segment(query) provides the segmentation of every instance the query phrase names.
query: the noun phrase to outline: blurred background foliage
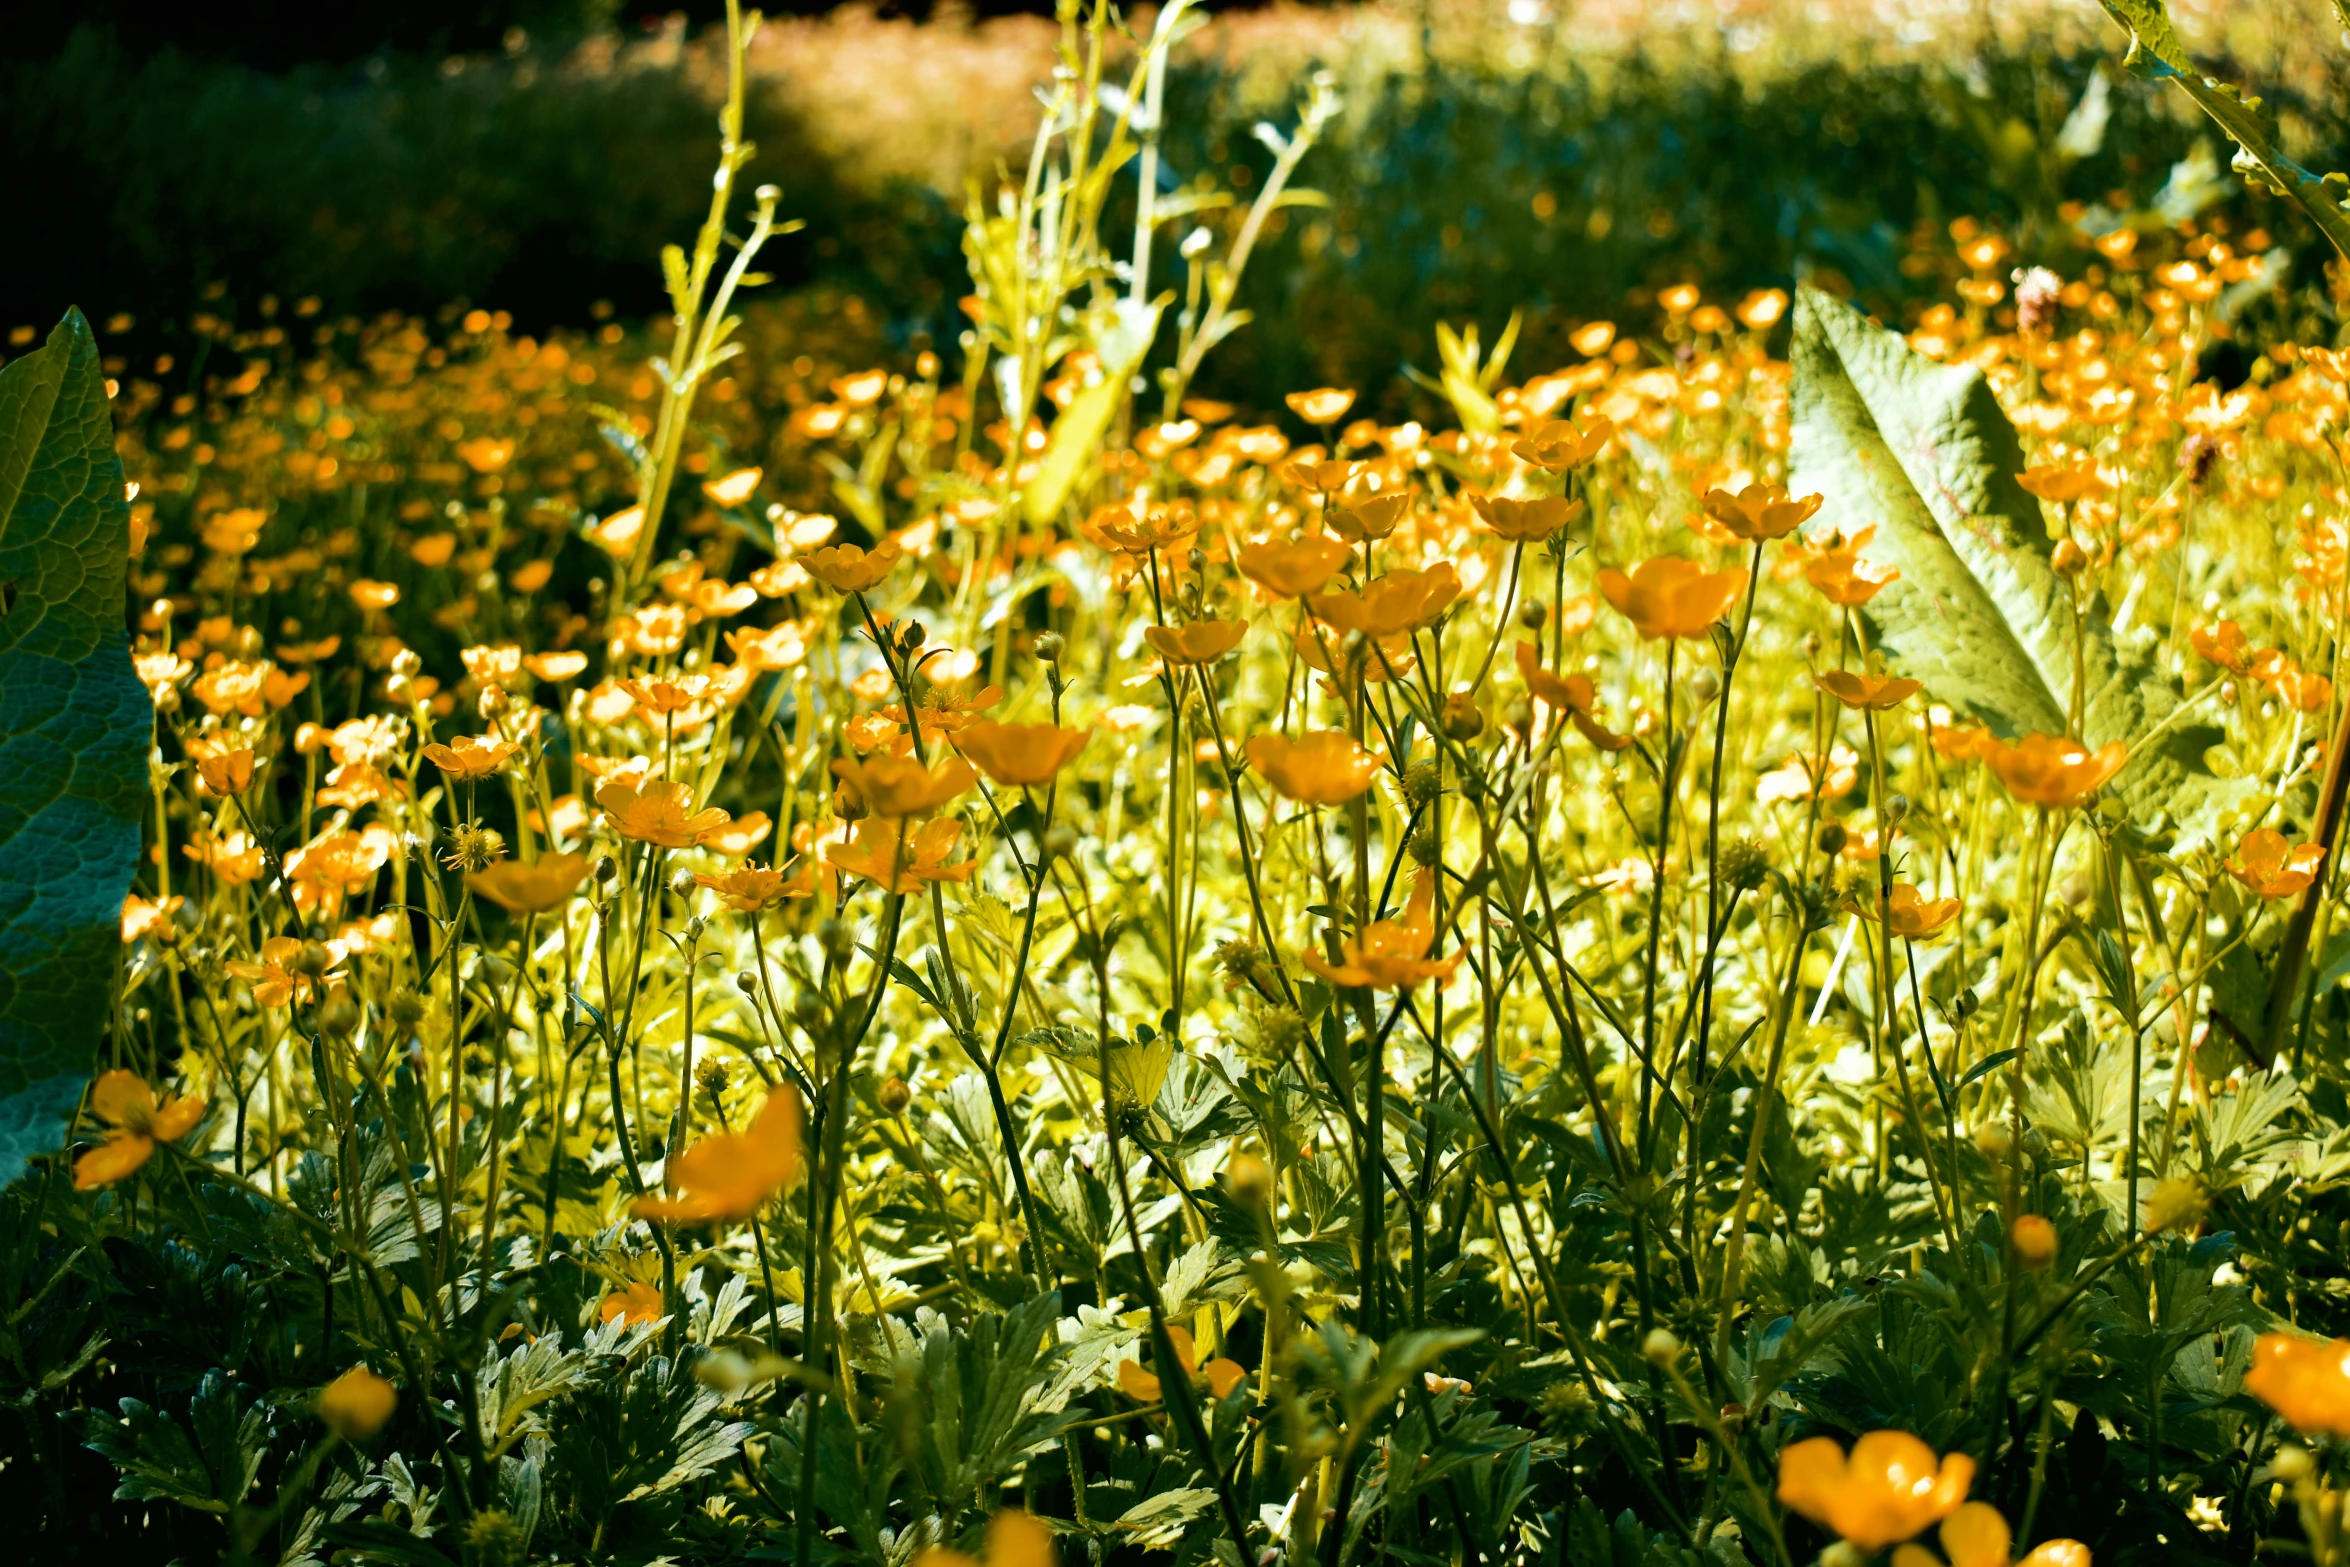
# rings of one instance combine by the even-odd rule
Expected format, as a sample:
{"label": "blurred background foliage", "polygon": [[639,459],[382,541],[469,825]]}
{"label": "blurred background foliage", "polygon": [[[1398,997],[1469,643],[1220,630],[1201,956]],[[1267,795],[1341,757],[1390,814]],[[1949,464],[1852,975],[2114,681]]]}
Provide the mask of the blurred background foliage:
{"label": "blurred background foliage", "polygon": [[[1392,410],[1412,400],[1411,371],[1435,372],[1434,323],[1476,320],[1488,340],[1523,310],[1531,364],[1578,321],[1620,314],[1684,280],[1720,293],[1816,277],[1893,312],[1946,283],[1919,270],[1915,235],[1970,214],[2019,238],[2019,260],[2054,259],[2158,196],[2172,210],[2228,204],[2314,258],[2283,206],[2246,193],[2176,102],[2110,72],[2119,41],[2090,4],[1874,8],[1863,0],[1692,5],[1433,3],[1415,9],[1278,7],[1221,13],[1171,81],[1166,183],[1212,177],[1244,197],[1272,162],[1257,122],[1289,123],[1302,73],[1330,69],[1348,106],[1302,176],[1328,203],[1287,210],[1243,291],[1257,321],[1213,358],[1202,390],[1263,408],[1284,389],[1324,382],[1356,386]],[[344,314],[492,305],[530,331],[658,310],[657,250],[699,221],[712,140],[713,62],[695,15],[632,16],[609,0],[490,0],[328,12],[256,1],[198,12],[117,0],[16,31],[0,64],[0,144],[9,162],[12,229],[40,240],[0,250],[0,322],[48,323],[69,303],[136,323],[107,346],[168,352],[176,323],[307,295]],[[990,184],[1034,123],[1031,85],[1051,69],[1051,18],[941,10],[925,19],[855,9],[775,19],[760,44],[753,179],[775,181],[807,228],[771,250],[779,289],[868,301],[898,348],[951,344],[968,284],[957,240],[966,181]],[[2327,19],[2264,0],[2184,22],[2208,69],[2259,85],[2322,167],[2350,158],[2350,122],[2330,51],[2292,51],[2295,28]],[[2312,263],[2299,270],[2297,311],[2331,310]]]}

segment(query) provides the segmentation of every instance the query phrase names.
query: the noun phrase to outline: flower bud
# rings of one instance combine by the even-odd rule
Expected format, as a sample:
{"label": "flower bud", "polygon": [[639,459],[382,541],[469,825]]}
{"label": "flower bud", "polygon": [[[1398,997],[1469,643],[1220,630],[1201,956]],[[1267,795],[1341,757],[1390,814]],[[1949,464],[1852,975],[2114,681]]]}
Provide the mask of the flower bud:
{"label": "flower bud", "polygon": [[1261,1206],[1273,1195],[1274,1173],[1267,1160],[1253,1153],[1241,1153],[1234,1156],[1226,1172],[1227,1189],[1235,1201],[1252,1208]]}
{"label": "flower bud", "polygon": [[318,1417],[332,1432],[347,1441],[363,1441],[373,1437],[390,1421],[399,1400],[392,1385],[363,1366],[355,1366],[322,1388],[315,1407]]}
{"label": "flower bud", "polygon": [[2312,1477],[2316,1469],[2314,1457],[2307,1448],[2295,1443],[2286,1443],[2279,1446],[2271,1460],[2270,1466],[2273,1477],[2290,1484],[2297,1484]]}
{"label": "flower bud", "polygon": [[327,997],[318,1010],[317,1019],[321,1031],[331,1037],[344,1038],[355,1032],[361,1019],[358,1006],[345,990],[338,987]]}
{"label": "flower bud", "polygon": [[1538,631],[1545,625],[1548,617],[1547,607],[1541,601],[1529,599],[1520,605],[1516,615],[1520,624],[1528,629]]}
{"label": "flower bud", "polygon": [[2047,1268],[2056,1258],[2059,1247],[2057,1232],[2048,1219],[2037,1214],[2025,1214],[2018,1217],[2012,1226],[2010,1240],[2017,1259],[2027,1268],[2037,1271]]}
{"label": "flower bud", "polygon": [[1984,1122],[1973,1134],[1974,1147],[1983,1157],[1995,1163],[2004,1161],[2014,1150],[2014,1137],[2010,1128],[2003,1122]]}
{"label": "flower bud", "polygon": [[1466,691],[1457,691],[1446,697],[1440,721],[1441,728],[1447,738],[1464,743],[1475,739],[1483,730],[1485,720],[1476,705],[1474,694]]}
{"label": "flower bud", "polygon": [[313,979],[320,977],[332,966],[333,955],[323,944],[313,941],[304,941],[295,952],[288,966],[294,973]]}
{"label": "flower bud", "polygon": [[1816,843],[1820,853],[1831,857],[1840,854],[1850,839],[1847,830],[1841,823],[1827,822],[1819,828],[1816,837]]}
{"label": "flower bud", "polygon": [[1058,664],[1065,650],[1064,639],[1059,633],[1048,631],[1038,635],[1032,646],[1038,660],[1049,665]]}
{"label": "flower bud", "polygon": [[2056,545],[2050,556],[2050,566],[2059,576],[2070,577],[2078,575],[2088,564],[2086,553],[2079,544],[2067,537]]}
{"label": "flower bud", "polygon": [[1411,835],[1406,846],[1415,864],[1432,869],[1442,861],[1441,845],[1437,834],[1432,826],[1423,826]]}
{"label": "flower bud", "polygon": [[912,1100],[912,1092],[909,1084],[901,1076],[891,1075],[883,1084],[877,1094],[878,1103],[884,1113],[894,1118],[904,1115]]}
{"label": "flower bud", "polygon": [[1886,828],[1895,827],[1907,819],[1912,807],[1911,802],[1907,796],[1899,793],[1893,793],[1886,797],[1879,809],[1879,819]]}
{"label": "flower bud", "polygon": [[736,988],[745,996],[755,996],[758,991],[758,976],[750,970],[739,970],[734,977]]}
{"label": "flower bud", "polygon": [[1769,864],[1766,852],[1754,840],[1743,840],[1729,846],[1723,851],[1720,862],[1720,873],[1727,884],[1741,891],[1751,891],[1760,886],[1766,877]]}
{"label": "flower bud", "polygon": [[610,855],[599,855],[594,862],[592,872],[595,880],[600,883],[610,883],[618,874],[617,862]]}
{"label": "flower bud", "polygon": [[387,1006],[387,1016],[396,1033],[403,1035],[411,1034],[422,1021],[426,1011],[426,1002],[414,989],[404,988],[394,994]]}
{"label": "flower bud", "polygon": [[695,891],[697,884],[694,873],[689,870],[681,869],[672,874],[667,883],[667,889],[674,896],[681,898],[690,897]]}
{"label": "flower bud", "polygon": [[1699,669],[1689,680],[1689,691],[1696,704],[1701,707],[1712,702],[1720,694],[1721,685],[1718,677],[1711,669]]}
{"label": "flower bud", "polygon": [[1403,775],[1403,791],[1407,803],[1416,809],[1434,803],[1441,790],[1441,770],[1434,762],[1418,762],[1406,768]]}
{"label": "flower bud", "polygon": [[1641,1350],[1643,1357],[1653,1365],[1666,1366],[1676,1363],[1682,1352],[1682,1342],[1669,1329],[1658,1327],[1650,1331],[1643,1340]]}
{"label": "flower bud", "polygon": [[703,1089],[714,1098],[723,1093],[730,1086],[731,1076],[730,1068],[725,1060],[716,1056],[706,1056],[696,1064],[696,1080]]}

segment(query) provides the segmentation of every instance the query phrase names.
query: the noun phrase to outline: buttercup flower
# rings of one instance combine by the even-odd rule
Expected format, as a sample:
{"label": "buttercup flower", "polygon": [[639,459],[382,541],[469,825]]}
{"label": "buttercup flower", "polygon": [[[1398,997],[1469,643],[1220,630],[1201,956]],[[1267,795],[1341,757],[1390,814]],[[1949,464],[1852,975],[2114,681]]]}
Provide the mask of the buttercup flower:
{"label": "buttercup flower", "polygon": [[1922,682],[1912,679],[1865,674],[1842,670],[1822,671],[1816,678],[1818,686],[1848,708],[1875,711],[1887,711],[1902,704],[1922,689]]}
{"label": "buttercup flower", "polygon": [[664,1314],[664,1303],[659,1289],[649,1283],[637,1281],[606,1294],[599,1303],[598,1316],[600,1322],[609,1323],[617,1319],[634,1326],[657,1322]]}
{"label": "buttercup flower", "polygon": [[2011,1229],[2010,1240],[2017,1257],[2025,1266],[2035,1269],[2044,1268],[2054,1261],[2059,1247],[2058,1237],[2052,1222],[2037,1214],[2023,1214],[2016,1219]]}
{"label": "buttercup flower", "polygon": [[1242,546],[1235,560],[1241,572],[1269,592],[1281,597],[1300,597],[1322,591],[1350,560],[1351,552],[1338,540],[1318,535],[1288,543],[1264,542]]}
{"label": "buttercup flower", "polygon": [[1832,1437],[1816,1437],[1789,1445],[1780,1456],[1778,1500],[1865,1551],[1879,1550],[1909,1539],[1958,1510],[1974,1475],[1975,1462],[1964,1453],[1952,1453],[1939,1460],[1920,1439],[1903,1431],[1879,1430],[1861,1436],[1848,1455]]}
{"label": "buttercup flower", "polygon": [[[1007,1508],[995,1514],[985,1536],[984,1567],[1054,1567],[1057,1560],[1050,1530],[1021,1509]],[[983,1567],[982,1562],[952,1547],[930,1546],[914,1559],[913,1567]]]}
{"label": "buttercup flower", "polygon": [[361,1365],[350,1369],[323,1387],[314,1406],[321,1421],[336,1435],[348,1441],[364,1441],[376,1435],[389,1422],[397,1407],[397,1393],[391,1383]]}
{"label": "buttercup flower", "polygon": [[893,540],[884,542],[869,552],[854,544],[842,544],[819,549],[803,561],[811,576],[842,593],[861,593],[869,590],[887,577],[904,557],[902,547]]}
{"label": "buttercup flower", "polygon": [[241,793],[251,785],[255,770],[255,755],[250,747],[232,747],[218,743],[195,741],[190,746],[204,787],[212,793],[223,797]]}
{"label": "buttercup flower", "polygon": [[694,790],[683,782],[655,779],[636,784],[615,780],[602,783],[596,791],[596,800],[620,836],[672,849],[691,848],[729,822],[729,813],[719,808],[694,809]]}
{"label": "buttercup flower", "polygon": [[982,720],[966,724],[954,739],[958,750],[997,784],[1007,787],[1037,787],[1050,782],[1091,741],[1091,729],[1069,729],[1050,724],[1012,724]]}
{"label": "buttercup flower", "polygon": [[1750,483],[1735,493],[1719,488],[1708,489],[1702,501],[1707,515],[1728,531],[1751,543],[1785,538],[1818,512],[1826,498],[1819,493],[1795,499],[1784,486]]}
{"label": "buttercup flower", "polygon": [[1333,965],[1311,948],[1302,953],[1303,964],[1335,985],[1349,988],[1408,989],[1428,979],[1448,981],[1466,955],[1458,951],[1448,958],[1431,959],[1426,956],[1434,938],[1431,877],[1418,876],[1403,919],[1375,921],[1355,939],[1341,942],[1341,961]]}
{"label": "buttercup flower", "polygon": [[1325,387],[1316,390],[1286,394],[1285,401],[1292,411],[1308,423],[1326,425],[1334,423],[1345,414],[1352,405],[1356,394],[1351,390]]}
{"label": "buttercup flower", "polygon": [[2032,734],[2012,743],[1986,740],[1980,752],[1986,762],[2017,802],[2064,810],[2081,805],[2118,772],[2127,759],[2128,749],[2121,741],[2110,742],[2092,753],[2080,742],[2069,738]]}
{"label": "buttercup flower", "polygon": [[1250,738],[1244,748],[1249,761],[1277,792],[1298,803],[1330,807],[1353,799],[1369,788],[1382,764],[1349,735],[1338,731],[1314,731],[1293,742],[1275,733]]}
{"label": "buttercup flower", "polygon": [[725,905],[737,913],[755,913],[773,906],[788,896],[791,882],[779,869],[745,865],[721,875],[698,874],[695,878],[697,885],[716,891]]}
{"label": "buttercup flower", "polygon": [[802,1165],[802,1119],[798,1096],[789,1088],[775,1088],[743,1131],[714,1133],[687,1147],[670,1165],[666,1184],[676,1194],[638,1198],[632,1207],[638,1217],[673,1223],[744,1220],[797,1179]]}
{"label": "buttercup flower", "polygon": [[1850,538],[1837,541],[1805,561],[1805,578],[1835,605],[1849,608],[1864,605],[1902,575],[1897,568],[1864,560],[1858,553],[1873,537],[1873,527]]}
{"label": "buttercup flower", "polygon": [[592,867],[587,856],[575,853],[552,853],[528,865],[506,860],[467,874],[465,883],[475,894],[514,913],[546,913],[562,905],[579,889]]}
{"label": "buttercup flower", "polygon": [[1392,494],[1360,501],[1350,506],[1333,506],[1328,509],[1325,519],[1332,530],[1348,543],[1359,544],[1388,538],[1411,511],[1413,498],[1408,494]]}
{"label": "buttercup flower", "polygon": [[[1187,1377],[1205,1380],[1213,1397],[1221,1399],[1246,1378],[1247,1371],[1234,1361],[1221,1357],[1210,1360],[1205,1367],[1199,1366],[1193,1337],[1184,1327],[1168,1323],[1166,1334]],[[1144,1369],[1137,1360],[1130,1358],[1121,1361],[1117,1375],[1120,1389],[1138,1403],[1159,1402],[1164,1392],[1162,1378]]]}
{"label": "buttercup flower", "polygon": [[1963,906],[1958,898],[1924,899],[1913,884],[1895,881],[1880,907],[1875,897],[1856,897],[1848,905],[1855,914],[1882,923],[1896,935],[1915,940],[1931,936],[1956,919]]}
{"label": "buttercup flower", "polygon": [[1496,536],[1517,543],[1538,542],[1555,534],[1575,520],[1584,510],[1584,502],[1560,497],[1543,497],[1521,500],[1472,492],[1469,498],[1474,512]]}
{"label": "buttercup flower", "polygon": [[2189,634],[2190,644],[2202,658],[2239,677],[2251,674],[2258,655],[2240,624],[2232,620],[2223,620],[2214,627],[2195,627]]}
{"label": "buttercup flower", "polygon": [[2319,1340],[2286,1333],[2262,1334],[2254,1344],[2252,1362],[2242,1378],[2242,1387],[2278,1413],[2287,1423],[2303,1433],[2350,1437],[2350,1339]]}
{"label": "buttercup flower", "polygon": [[702,487],[706,496],[719,506],[736,507],[752,496],[763,476],[763,470],[756,466],[733,471],[719,478],[706,481]]}
{"label": "buttercup flower", "polygon": [[2314,883],[2327,851],[2321,843],[2290,846],[2282,834],[2273,829],[2262,828],[2244,836],[2239,845],[2236,861],[2227,867],[2231,875],[2258,896],[2273,899],[2298,895]]}
{"label": "buttercup flower", "polygon": [[931,881],[968,881],[977,869],[975,861],[948,866],[945,859],[954,850],[962,831],[962,822],[952,818],[933,820],[914,830],[904,818],[881,816],[857,822],[847,843],[830,845],[823,854],[826,862],[844,871],[874,882],[887,892],[911,896]]}
{"label": "buttercup flower", "polygon": [[101,1075],[90,1089],[90,1111],[110,1128],[106,1142],[79,1155],[73,1170],[76,1190],[85,1190],[119,1181],[138,1171],[152,1156],[157,1142],[176,1142],[195,1128],[206,1107],[206,1100],[170,1096],[158,1101],[154,1089],[136,1073],[117,1068]]}
{"label": "buttercup flower", "polygon": [[1538,644],[1521,639],[1513,653],[1522,677],[1535,697],[1557,711],[1564,712],[1585,738],[1603,751],[1619,751],[1632,744],[1632,736],[1613,733],[1597,722],[1595,711],[1596,695],[1592,681],[1582,673],[1561,676],[1540,666]]}
{"label": "buttercup flower", "polygon": [[[1969,1501],[1941,1522],[1938,1536],[1950,1567],[2010,1567],[2013,1536],[2005,1517],[1989,1504]],[[2086,1546],[2067,1538],[2043,1542],[2014,1567],[2090,1567],[2091,1556]],[[1940,1567],[1932,1553],[1919,1545],[1898,1546],[1892,1558],[1893,1567]]]}
{"label": "buttercup flower", "polygon": [[1513,443],[1511,450],[1521,461],[1555,472],[1569,471],[1587,464],[1603,452],[1615,434],[1615,425],[1602,415],[1590,414],[1581,429],[1569,421],[1553,421],[1544,425],[1527,437]]}
{"label": "buttercup flower", "polygon": [[1236,621],[1200,620],[1180,627],[1152,626],[1145,628],[1144,637],[1169,665],[1192,666],[1214,662],[1240,644],[1250,624],[1247,620]]}
{"label": "buttercup flower", "polygon": [[450,744],[431,743],[422,747],[422,754],[444,773],[463,780],[476,780],[495,774],[519,748],[516,744],[493,737],[459,736]]}
{"label": "buttercup flower", "polygon": [[263,944],[258,961],[234,961],[223,964],[227,972],[252,983],[254,1002],[265,1008],[280,1008],[295,1000],[313,1000],[322,980],[340,977],[306,971],[294,963],[305,944],[294,936],[268,937]]}
{"label": "buttercup flower", "polygon": [[1664,555],[1640,563],[1630,575],[1609,568],[1598,572],[1599,587],[1612,606],[1629,619],[1643,639],[1699,637],[1734,604],[1747,585],[1748,573],[1738,567],[1710,574],[1694,561]]}
{"label": "buttercup flower", "polygon": [[1345,592],[1316,595],[1307,600],[1315,618],[1338,629],[1380,639],[1424,629],[1433,624],[1463,592],[1459,576],[1449,561],[1425,570],[1401,569],[1390,573],[1358,593]]}
{"label": "buttercup flower", "polygon": [[832,765],[832,772],[863,801],[874,814],[883,817],[910,817],[929,815],[970,789],[976,776],[970,765],[958,758],[949,758],[930,770],[910,756],[880,755],[861,759],[839,758]]}

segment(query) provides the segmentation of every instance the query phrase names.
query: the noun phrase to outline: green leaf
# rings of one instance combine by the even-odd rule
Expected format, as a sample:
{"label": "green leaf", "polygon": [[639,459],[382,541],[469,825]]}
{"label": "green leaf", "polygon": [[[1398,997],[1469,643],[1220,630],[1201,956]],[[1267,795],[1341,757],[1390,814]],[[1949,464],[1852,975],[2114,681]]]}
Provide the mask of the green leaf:
{"label": "green leaf", "polygon": [[[2026,465],[2017,435],[1978,369],[1929,360],[1849,306],[1808,287],[1799,293],[1793,350],[1793,488],[1825,494],[1824,521],[1850,534],[1874,526],[1867,557],[1902,573],[1864,609],[1877,647],[1904,673],[1924,681],[1932,694],[2009,738],[2025,733],[2066,734],[2076,674],[2073,615],[2067,586],[2054,570],[2038,502],[2016,479]],[[2086,692],[2081,739],[2092,745],[2140,739],[2177,706],[2177,689],[2142,658],[2117,645],[2096,604],[2081,614],[2078,676]],[[2183,809],[2209,732],[2180,725],[2134,760],[2120,787],[2135,807]]]}
{"label": "green leaf", "polygon": [[2163,0],[2101,0],[2109,14],[2131,34],[2132,45],[2124,64],[2135,74],[2153,81],[2172,80],[2239,145],[2236,171],[2295,201],[2341,254],[2350,257],[2350,217],[2338,203],[2339,189],[2330,189],[2322,177],[2283,153],[2272,118],[2262,112],[2257,99],[2247,100],[2237,88],[2200,74],[2177,36]]}
{"label": "green leaf", "polygon": [[8,957],[0,967],[0,1184],[15,1179],[31,1155],[56,1149],[107,1021],[123,900],[137,864],[152,726],[152,705],[132,666],[123,619],[130,519],[97,348],[86,320],[73,310],[41,349],[0,368],[0,948]]}
{"label": "green leaf", "polygon": [[1023,494],[1023,513],[1035,525],[1054,519],[1096,456],[1112,419],[1127,394],[1129,380],[1152,344],[1160,314],[1160,307],[1122,300],[1092,334],[1101,362],[1100,378],[1080,392],[1054,425],[1036,476]]}

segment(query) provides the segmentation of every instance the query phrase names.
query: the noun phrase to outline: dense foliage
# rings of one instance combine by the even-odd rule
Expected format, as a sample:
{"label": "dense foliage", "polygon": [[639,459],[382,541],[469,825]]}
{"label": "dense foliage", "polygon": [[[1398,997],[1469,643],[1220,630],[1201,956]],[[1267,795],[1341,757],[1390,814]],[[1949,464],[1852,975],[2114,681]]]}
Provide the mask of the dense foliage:
{"label": "dense foliage", "polygon": [[[500,315],[332,320],[309,301],[203,329],[201,362],[122,365],[112,400],[130,507],[46,485],[90,537],[126,527],[133,666],[155,709],[142,844],[90,1087],[0,1199],[0,1488],[55,1559],[364,1562],[990,1561],[1845,1564],[2340,1560],[2350,1207],[2350,932],[2339,921],[2350,359],[2322,343],[2232,344],[2285,265],[2273,236],[2217,213],[2046,229],[2026,270],[2012,234],[1963,218],[1918,236],[1903,264],[1950,293],[1897,335],[1825,291],[1663,289],[1529,366],[1519,336],[1444,328],[1424,423],[1372,419],[1337,385],[1253,412],[1195,394],[1201,365],[1257,329],[1238,304],[1254,244],[1342,105],[1331,81],[1306,82],[1253,192],[1119,215],[1112,176],[1159,157],[1176,8],[1101,93],[1102,32],[1074,28],[1030,165],[967,212],[962,352],[893,355],[874,307],[838,293],[738,316],[780,205],[747,182],[740,87],[702,236],[663,258],[674,313],[655,355],[623,328],[526,336]],[[0,417],[38,375],[98,374],[80,322],[0,373]],[[87,1065],[61,1024],[20,1064]]]}

